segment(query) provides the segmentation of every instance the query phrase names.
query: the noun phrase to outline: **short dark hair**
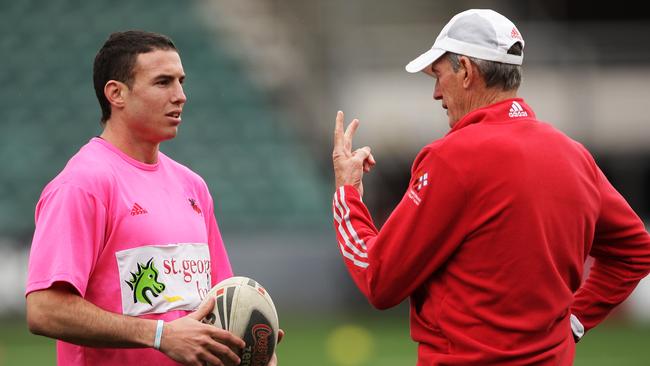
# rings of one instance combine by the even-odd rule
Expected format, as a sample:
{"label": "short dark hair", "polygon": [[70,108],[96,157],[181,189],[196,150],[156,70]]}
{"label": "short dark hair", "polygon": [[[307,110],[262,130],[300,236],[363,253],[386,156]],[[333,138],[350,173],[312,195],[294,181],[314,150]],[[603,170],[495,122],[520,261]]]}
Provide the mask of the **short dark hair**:
{"label": "short dark hair", "polygon": [[94,61],[93,70],[93,80],[95,92],[99,102],[102,112],[101,121],[103,125],[111,116],[111,106],[104,93],[104,87],[109,80],[116,80],[124,83],[131,88],[133,80],[133,71],[138,55],[142,53],[147,53],[156,50],[177,50],[174,44],[170,38],[164,35],[155,33],[136,30],[130,30],[128,31],[112,33],[97,54]]}
{"label": "short dark hair", "polygon": [[[493,61],[489,61],[467,56],[478,68],[485,82],[487,87],[498,87],[505,91],[514,90],[518,89],[522,80],[522,75],[521,66],[517,65],[502,63]],[[450,61],[454,72],[458,72],[460,65],[459,59],[460,55],[449,52],[447,55],[448,60]],[[522,55],[523,51],[523,47],[520,42],[516,42],[507,52],[509,54]]]}

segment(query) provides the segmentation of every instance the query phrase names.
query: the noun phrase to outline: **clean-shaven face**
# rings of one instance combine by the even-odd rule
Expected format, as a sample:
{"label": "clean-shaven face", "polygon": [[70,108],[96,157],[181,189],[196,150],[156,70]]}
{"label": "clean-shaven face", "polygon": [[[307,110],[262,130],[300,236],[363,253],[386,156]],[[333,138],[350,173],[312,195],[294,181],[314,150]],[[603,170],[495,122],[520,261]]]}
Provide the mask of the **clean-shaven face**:
{"label": "clean-shaven face", "polygon": [[455,73],[450,62],[446,56],[442,56],[424,71],[436,79],[433,96],[434,100],[440,100],[443,108],[447,111],[449,127],[453,127],[466,113],[466,108],[465,92],[462,86],[462,77],[461,72]]}
{"label": "clean-shaven face", "polygon": [[133,72],[134,76],[131,88],[126,91],[125,115],[128,126],[134,137],[139,141],[144,141],[155,143],[174,138],[181,123],[181,115],[183,107],[187,99],[183,90],[183,83],[185,75],[179,54],[174,50],[154,50],[153,52],[138,54]]}

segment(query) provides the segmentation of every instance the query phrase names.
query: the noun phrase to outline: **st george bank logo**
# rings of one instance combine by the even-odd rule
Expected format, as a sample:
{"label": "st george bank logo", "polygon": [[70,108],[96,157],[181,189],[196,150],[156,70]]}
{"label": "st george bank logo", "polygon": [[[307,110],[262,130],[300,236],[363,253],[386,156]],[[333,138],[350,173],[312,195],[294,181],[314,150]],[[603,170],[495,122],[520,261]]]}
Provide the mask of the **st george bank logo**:
{"label": "st george bank logo", "polygon": [[166,285],[158,280],[158,271],[155,266],[152,258],[144,265],[137,263],[137,272],[131,272],[131,279],[126,281],[125,281],[133,291],[133,299],[134,303],[145,303],[152,305],[149,295],[156,297],[165,289]]}

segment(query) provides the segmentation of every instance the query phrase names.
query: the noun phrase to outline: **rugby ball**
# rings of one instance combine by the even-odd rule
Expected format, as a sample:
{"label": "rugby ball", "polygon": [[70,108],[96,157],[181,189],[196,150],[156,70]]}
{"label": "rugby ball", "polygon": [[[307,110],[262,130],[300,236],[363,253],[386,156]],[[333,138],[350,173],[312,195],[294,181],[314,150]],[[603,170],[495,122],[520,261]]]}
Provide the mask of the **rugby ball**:
{"label": "rugby ball", "polygon": [[279,327],[279,322],[275,306],[268,292],[256,281],[248,277],[236,276],[221,281],[210,290],[207,295],[215,298],[215,305],[211,313],[204,318],[203,322],[213,325],[226,330],[243,339],[246,344],[240,355],[242,366],[266,366],[269,362],[274,353],[277,343]]}

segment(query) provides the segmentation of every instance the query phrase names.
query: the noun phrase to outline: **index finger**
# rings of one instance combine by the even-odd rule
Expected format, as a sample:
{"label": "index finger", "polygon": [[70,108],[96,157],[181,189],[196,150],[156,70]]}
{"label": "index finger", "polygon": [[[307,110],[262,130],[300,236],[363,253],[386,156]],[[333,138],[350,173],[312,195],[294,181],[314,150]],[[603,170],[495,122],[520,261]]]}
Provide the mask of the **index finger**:
{"label": "index finger", "polygon": [[343,130],[344,122],[344,114],[342,111],[338,111],[336,117],[335,121],[334,140],[334,149],[341,148],[344,146],[344,128]]}
{"label": "index finger", "polygon": [[236,336],[230,332],[223,329],[211,326],[210,331],[210,337],[216,341],[225,345],[231,348],[237,348],[241,350],[247,345],[244,340]]}

